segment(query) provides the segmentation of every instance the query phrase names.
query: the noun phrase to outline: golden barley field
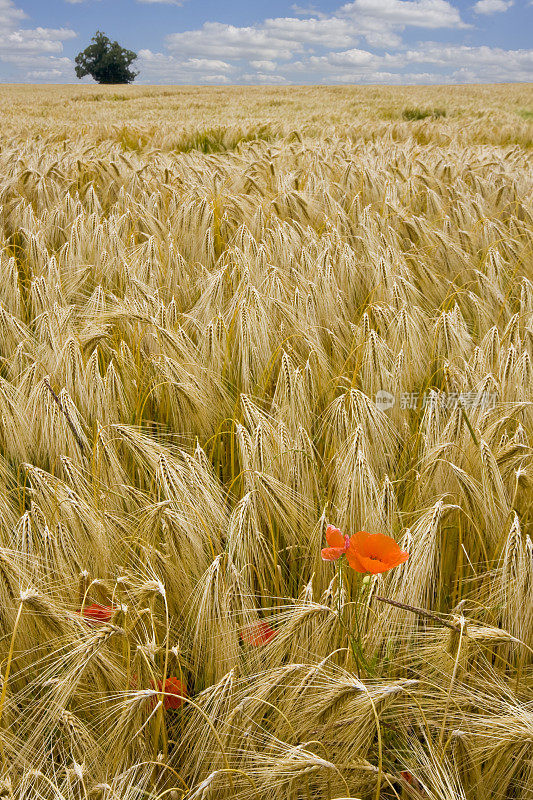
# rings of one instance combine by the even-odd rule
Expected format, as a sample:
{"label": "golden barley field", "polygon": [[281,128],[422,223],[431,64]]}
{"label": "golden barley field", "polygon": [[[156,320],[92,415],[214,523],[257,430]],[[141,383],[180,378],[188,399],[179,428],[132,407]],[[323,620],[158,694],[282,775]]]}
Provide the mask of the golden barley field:
{"label": "golden barley field", "polygon": [[[533,788],[533,86],[219,88],[60,86],[0,87],[0,798],[31,800],[531,800]],[[364,530],[367,542],[392,537],[409,558],[378,573],[376,552],[348,558]],[[335,561],[322,558],[327,526],[340,528]]]}

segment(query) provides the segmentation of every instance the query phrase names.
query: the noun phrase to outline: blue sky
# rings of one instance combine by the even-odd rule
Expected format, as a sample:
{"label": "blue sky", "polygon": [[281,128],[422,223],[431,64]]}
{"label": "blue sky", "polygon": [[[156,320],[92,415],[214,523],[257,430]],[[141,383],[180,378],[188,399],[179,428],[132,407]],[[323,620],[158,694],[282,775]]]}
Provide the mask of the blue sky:
{"label": "blue sky", "polygon": [[0,0],[0,82],[76,83],[73,58],[86,46],[97,28],[139,54],[135,67],[140,70],[137,84],[276,84],[414,84],[533,81],[533,0],[348,0],[301,0],[297,2],[275,0]]}

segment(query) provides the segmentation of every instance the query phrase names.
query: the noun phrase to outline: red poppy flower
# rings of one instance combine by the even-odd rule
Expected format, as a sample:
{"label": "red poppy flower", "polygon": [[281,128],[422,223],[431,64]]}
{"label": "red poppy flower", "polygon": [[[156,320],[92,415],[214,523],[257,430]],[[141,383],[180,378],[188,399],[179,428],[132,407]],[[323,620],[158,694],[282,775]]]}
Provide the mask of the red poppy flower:
{"label": "red poppy flower", "polygon": [[409,554],[401,550],[395,540],[381,533],[371,534],[365,531],[360,531],[351,536],[346,552],[346,556],[349,564],[356,572],[376,574],[385,572],[407,561]]}
{"label": "red poppy flower", "polygon": [[110,621],[116,609],[111,606],[104,606],[94,602],[93,604],[79,609],[77,613],[81,613],[82,617],[92,624],[100,622],[102,623]]}
{"label": "red poppy flower", "polygon": [[274,629],[265,622],[259,622],[244,628],[240,635],[243,642],[253,647],[258,647],[266,644],[278,633]]}
{"label": "red poppy flower", "polygon": [[346,553],[348,549],[350,541],[350,537],[342,534],[340,530],[328,524],[326,531],[326,539],[329,547],[321,550],[322,559],[327,560],[336,560]]}
{"label": "red poppy flower", "polygon": [[[183,698],[187,696],[187,692],[185,684],[175,676],[166,679],[165,683],[163,704],[166,709],[172,709],[174,710],[180,708],[183,703]],[[157,691],[162,692],[162,680],[157,680]]]}
{"label": "red poppy flower", "polygon": [[409,554],[401,550],[393,538],[380,533],[372,534],[365,531],[359,531],[350,537],[342,534],[340,530],[328,524],[326,531],[326,539],[329,547],[322,549],[321,553],[323,560],[337,560],[345,554],[347,558],[349,566],[359,573],[365,573],[378,574],[389,570],[405,562],[408,558]]}
{"label": "red poppy flower", "polygon": [[420,783],[417,778],[412,775],[408,770],[404,770],[400,772],[402,778],[412,789],[411,795],[422,798],[428,796]]}

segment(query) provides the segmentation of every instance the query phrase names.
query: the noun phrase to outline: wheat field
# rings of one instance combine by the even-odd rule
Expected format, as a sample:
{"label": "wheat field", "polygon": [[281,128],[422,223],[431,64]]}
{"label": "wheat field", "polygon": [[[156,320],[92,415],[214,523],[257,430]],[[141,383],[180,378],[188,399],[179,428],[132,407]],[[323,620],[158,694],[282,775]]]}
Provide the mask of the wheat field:
{"label": "wheat field", "polygon": [[[0,796],[14,800],[393,800],[531,800],[533,793],[533,86],[249,88],[5,86],[0,88],[0,443]],[[365,576],[321,558],[328,523],[349,535],[362,530],[391,536],[410,554],[407,562],[387,573]]]}

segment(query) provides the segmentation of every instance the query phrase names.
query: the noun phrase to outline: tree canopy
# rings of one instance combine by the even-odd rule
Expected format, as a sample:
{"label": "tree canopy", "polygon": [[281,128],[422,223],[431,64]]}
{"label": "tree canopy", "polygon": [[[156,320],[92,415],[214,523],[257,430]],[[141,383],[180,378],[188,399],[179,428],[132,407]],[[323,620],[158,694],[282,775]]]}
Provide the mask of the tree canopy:
{"label": "tree canopy", "polygon": [[133,82],[138,73],[129,67],[137,57],[136,53],[120,46],[117,41],[112,42],[103,32],[97,31],[88,47],[77,55],[75,59],[76,66],[75,71],[78,79],[90,74],[99,84],[124,84]]}

